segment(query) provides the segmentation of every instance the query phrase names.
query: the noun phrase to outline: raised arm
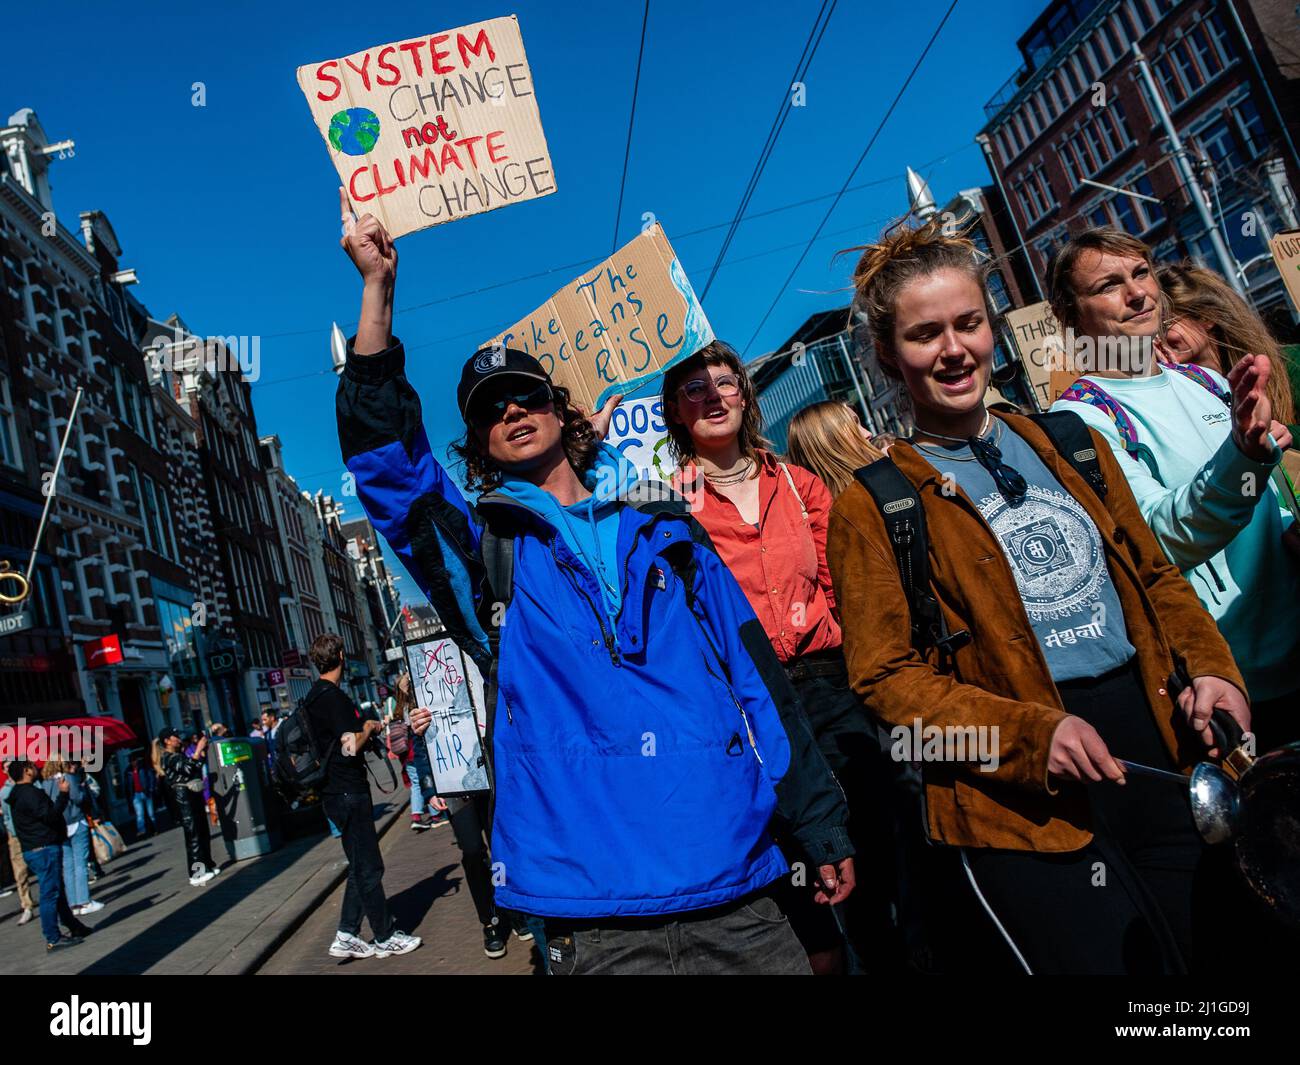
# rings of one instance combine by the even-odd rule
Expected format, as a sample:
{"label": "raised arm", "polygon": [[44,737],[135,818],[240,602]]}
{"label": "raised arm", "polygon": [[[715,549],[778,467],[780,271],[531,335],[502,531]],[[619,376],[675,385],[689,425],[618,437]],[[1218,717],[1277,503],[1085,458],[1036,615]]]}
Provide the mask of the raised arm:
{"label": "raised arm", "polygon": [[339,190],[345,233],[340,243],[364,280],[358,334],[348,342],[347,360],[335,399],[341,451],[367,515],[425,594],[454,640],[477,660],[486,654],[488,641],[474,613],[483,571],[478,557],[479,531],[472,507],[432,453],[423,425],[420,400],[404,374],[405,357],[401,342],[391,334],[397,261],[397,249],[379,221],[368,213],[358,220],[352,216],[343,190]]}

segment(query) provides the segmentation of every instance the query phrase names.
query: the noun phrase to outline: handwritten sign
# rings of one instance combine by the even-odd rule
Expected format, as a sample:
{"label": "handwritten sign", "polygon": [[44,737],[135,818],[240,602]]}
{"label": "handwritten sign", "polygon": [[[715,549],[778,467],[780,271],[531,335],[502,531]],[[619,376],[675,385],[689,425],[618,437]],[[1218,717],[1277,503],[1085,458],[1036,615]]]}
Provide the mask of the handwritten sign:
{"label": "handwritten sign", "polygon": [[346,57],[299,66],[296,77],[356,213],[374,213],[392,237],[555,192],[555,180],[517,19],[510,15],[431,35],[373,47]]}
{"label": "handwritten sign", "polygon": [[1300,312],[1300,230],[1290,230],[1275,235],[1269,241],[1269,248],[1295,308]]}
{"label": "handwritten sign", "polygon": [[443,637],[405,644],[405,652],[417,708],[433,711],[432,723],[424,735],[437,794],[443,797],[486,791],[489,787],[481,740],[484,708],[482,677],[472,661],[466,658],[452,640]]}
{"label": "handwritten sign", "polygon": [[1046,411],[1053,401],[1051,377],[1054,357],[1059,362],[1063,348],[1058,325],[1046,300],[1020,309],[1008,311],[1005,316],[1040,410]]}
{"label": "handwritten sign", "polygon": [[677,468],[668,448],[669,433],[663,414],[662,398],[657,396],[622,402],[614,411],[606,441],[620,451],[624,457],[636,467],[641,478],[657,478],[668,482]]}
{"label": "handwritten sign", "polygon": [[702,308],[661,227],[655,224],[598,266],[569,283],[533,313],[489,341],[525,351],[537,358],[556,383],[568,389],[573,399],[590,412],[598,409],[612,393],[627,393],[658,378],[667,368],[700,350],[715,338]]}

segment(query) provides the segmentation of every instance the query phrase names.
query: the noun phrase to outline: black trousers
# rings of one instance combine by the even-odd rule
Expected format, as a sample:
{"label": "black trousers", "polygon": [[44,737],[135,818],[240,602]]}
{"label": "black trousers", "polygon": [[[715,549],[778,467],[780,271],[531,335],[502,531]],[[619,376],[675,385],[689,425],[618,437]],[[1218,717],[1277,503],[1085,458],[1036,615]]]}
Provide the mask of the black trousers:
{"label": "black trousers", "polygon": [[[1216,913],[1222,939],[1233,919],[1225,906],[1231,894],[1225,854],[1210,852],[1194,826],[1186,786],[1129,773],[1124,787],[1106,781],[1085,784],[1093,817],[1094,841],[1079,851],[1059,855],[969,848],[964,852],[975,887],[1034,973],[1172,973],[1198,968],[1198,943],[1204,943]],[[1131,663],[1100,677],[1058,684],[1067,711],[1093,724],[1113,756],[1164,769],[1175,770],[1147,704],[1135,666]]]}
{"label": "black trousers", "polygon": [[394,926],[382,884],[384,868],[374,824],[373,805],[369,792],[326,795],[322,798],[325,812],[341,833],[342,846],[349,863],[348,876],[337,930],[355,936],[359,935],[363,916],[368,920],[373,937],[378,941],[386,940],[392,933]]}
{"label": "black trousers", "polygon": [[[792,927],[810,953],[830,949],[842,943],[846,935],[862,967],[873,972],[896,963],[899,950],[897,920],[899,888],[893,783],[900,767],[888,757],[888,746],[882,744],[880,727],[851,689],[841,648],[803,656],[786,664],[786,670],[804,708],[819,747],[843,789],[850,813],[848,831],[857,853],[855,864],[857,887],[847,901],[833,910],[813,902],[810,888],[782,885],[775,896],[789,917]],[[807,870],[806,884],[813,884],[816,870]]]}
{"label": "black trousers", "polygon": [[192,792],[185,788],[174,791],[180,821],[184,836],[190,877],[201,874],[215,867],[210,850],[210,833],[206,806],[201,792]]}
{"label": "black trousers", "polygon": [[477,793],[470,797],[448,799],[448,815],[461,855],[467,885],[480,923],[485,925],[491,924],[496,913],[491,875],[491,863],[488,839],[488,793]]}

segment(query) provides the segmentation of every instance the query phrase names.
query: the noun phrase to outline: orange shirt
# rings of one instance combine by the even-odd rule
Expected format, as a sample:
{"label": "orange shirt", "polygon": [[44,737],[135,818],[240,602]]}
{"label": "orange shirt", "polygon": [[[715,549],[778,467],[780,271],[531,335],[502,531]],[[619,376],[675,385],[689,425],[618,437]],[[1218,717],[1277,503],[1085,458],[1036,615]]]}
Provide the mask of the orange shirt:
{"label": "orange shirt", "polygon": [[687,463],[677,474],[673,484],[692,504],[692,514],[706,529],[717,551],[742,588],[782,663],[808,653],[841,647],[842,638],[826,556],[827,520],[834,499],[822,481],[808,470],[788,463],[789,481],[773,454],[760,450],[758,529],[744,521],[735,505],[713,487],[693,464]]}

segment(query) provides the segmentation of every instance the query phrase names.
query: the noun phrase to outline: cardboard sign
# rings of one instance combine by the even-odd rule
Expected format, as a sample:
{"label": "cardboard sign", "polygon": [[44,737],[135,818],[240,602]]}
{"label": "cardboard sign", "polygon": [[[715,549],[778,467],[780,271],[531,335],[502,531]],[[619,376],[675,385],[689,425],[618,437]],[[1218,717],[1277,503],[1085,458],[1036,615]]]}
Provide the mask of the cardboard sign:
{"label": "cardboard sign", "polygon": [[481,741],[482,727],[480,720],[484,706],[482,677],[472,661],[466,658],[451,639],[440,637],[406,644],[405,649],[414,697],[418,708],[433,710],[433,720],[424,735],[437,794],[443,797],[486,791],[489,787]]}
{"label": "cardboard sign", "polygon": [[590,413],[600,408],[610,395],[629,392],[658,378],[667,368],[700,350],[715,338],[702,308],[661,227],[655,224],[598,266],[569,283],[533,313],[488,341],[523,350],[537,358],[556,383],[568,389],[574,401]]}
{"label": "cardboard sign", "polygon": [[1269,248],[1295,308],[1300,312],[1300,230],[1292,230],[1277,234],[1269,239]]}
{"label": "cardboard sign", "polygon": [[1061,351],[1063,346],[1058,325],[1046,300],[1022,308],[1009,311],[1004,316],[1012,335],[1040,410],[1047,410],[1054,398],[1051,394],[1052,353]]}
{"label": "cardboard sign", "polygon": [[669,434],[663,413],[661,396],[653,396],[641,399],[623,402],[614,410],[606,442],[619,449],[623,456],[637,468],[639,479],[657,478],[668,482],[677,468],[668,449]]}
{"label": "cardboard sign", "polygon": [[374,213],[392,237],[555,192],[555,180],[517,19],[510,15],[432,35],[370,48],[352,55],[298,67],[297,78],[356,214]]}

